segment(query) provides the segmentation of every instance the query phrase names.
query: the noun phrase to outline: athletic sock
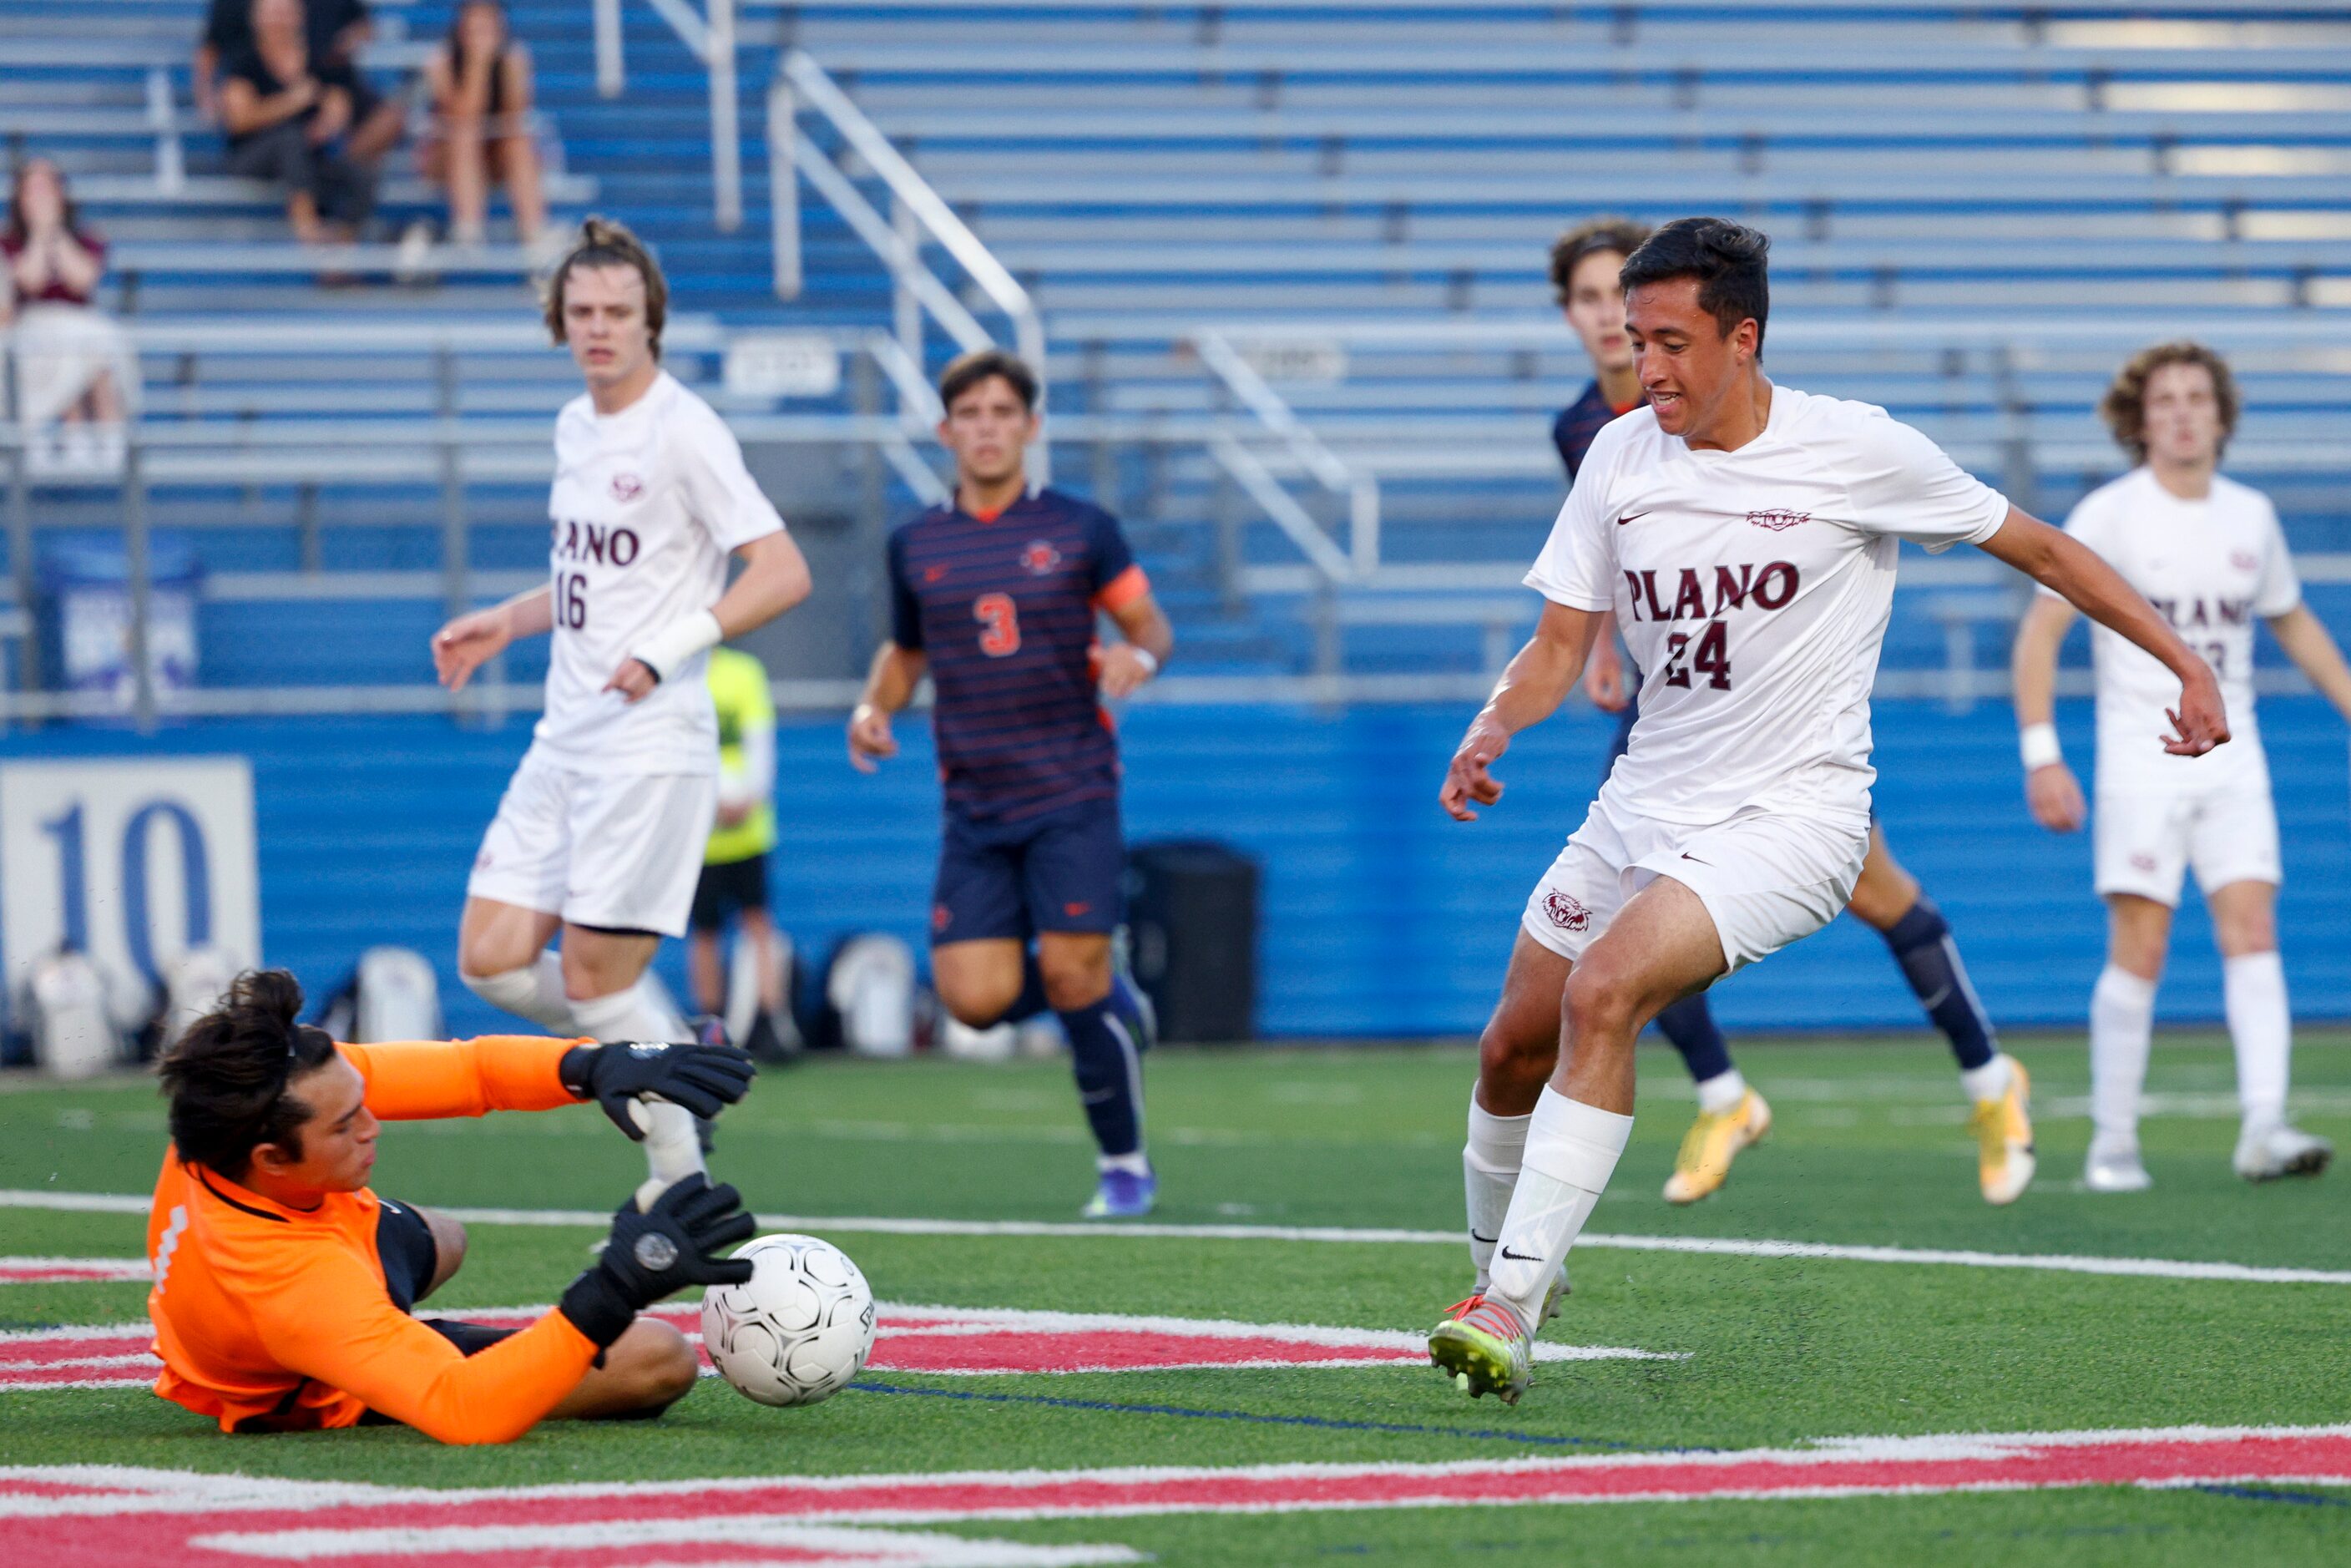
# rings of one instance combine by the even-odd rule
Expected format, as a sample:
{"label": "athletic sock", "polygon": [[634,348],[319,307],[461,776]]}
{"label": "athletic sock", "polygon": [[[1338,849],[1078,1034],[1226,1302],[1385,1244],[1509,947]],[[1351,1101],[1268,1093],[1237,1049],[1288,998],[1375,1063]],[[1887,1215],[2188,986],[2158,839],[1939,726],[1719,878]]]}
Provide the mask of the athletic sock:
{"label": "athletic sock", "polygon": [[1882,936],[1928,1017],[1947,1037],[1962,1072],[1991,1063],[1998,1051],[1995,1030],[1972,986],[1947,922],[1932,901],[1922,894],[1908,912]]}
{"label": "athletic sock", "polygon": [[1677,1000],[1658,1013],[1656,1023],[1682,1057],[1692,1081],[1703,1082],[1733,1069],[1726,1040],[1711,1015],[1705,995],[1701,993]]}
{"label": "athletic sock", "polygon": [[[639,1207],[643,1207],[668,1186],[688,1176],[706,1171],[692,1113],[682,1107],[657,1098],[640,1098],[632,1112],[643,1132],[650,1175],[638,1192]],[[658,1007],[642,986],[635,986],[604,997],[574,1000],[570,1006],[582,1031],[601,1041],[668,1040],[674,1026],[665,1009]]]}
{"label": "athletic sock", "polygon": [[1492,1258],[1519,1176],[1531,1114],[1499,1116],[1479,1107],[1473,1091],[1463,1156],[1468,1239],[1478,1292],[1484,1292],[1490,1281]]}
{"label": "athletic sock", "polygon": [[1071,1048],[1073,1070],[1083,1108],[1102,1154],[1111,1157],[1142,1153],[1144,1104],[1140,1055],[1132,1026],[1118,1016],[1113,994],[1084,1007],[1057,1011]]}
{"label": "athletic sock", "polygon": [[2223,966],[2225,1013],[2235,1052],[2240,1099],[2245,1127],[2263,1131],[2283,1124],[2290,1071],[2291,1017],[2281,955],[2273,950],[2226,958]]}
{"label": "athletic sock", "polygon": [[2093,1118],[2095,1141],[2136,1145],[2139,1105],[2148,1062],[2156,984],[2109,964],[2101,973],[2092,994],[2090,1021]]}
{"label": "athletic sock", "polygon": [[559,1035],[576,1036],[584,1032],[564,991],[559,954],[543,950],[532,965],[488,976],[460,975],[461,981],[475,994],[501,1009],[525,1019]]}
{"label": "athletic sock", "polygon": [[1748,1085],[1739,1069],[1732,1067],[1697,1083],[1698,1100],[1702,1112],[1717,1115],[1726,1115],[1736,1110],[1748,1092]]}
{"label": "athletic sock", "polygon": [[1531,1118],[1520,1174],[1501,1231],[1488,1296],[1507,1302],[1531,1330],[1539,1326],[1542,1298],[1598,1200],[1629,1137],[1634,1119],[1573,1101],[1546,1086]]}
{"label": "athletic sock", "polygon": [[1114,972],[1109,1000],[1113,1013],[1126,1029],[1130,1039],[1134,1041],[1140,1051],[1147,1051],[1151,1043],[1151,1032],[1144,1025],[1144,1002],[1125,974]]}
{"label": "athletic sock", "polygon": [[2012,1060],[2003,1052],[1995,1055],[1988,1061],[1978,1067],[1963,1069],[1960,1074],[1964,1092],[1970,1101],[1977,1102],[2000,1099],[2007,1093],[2013,1081]]}

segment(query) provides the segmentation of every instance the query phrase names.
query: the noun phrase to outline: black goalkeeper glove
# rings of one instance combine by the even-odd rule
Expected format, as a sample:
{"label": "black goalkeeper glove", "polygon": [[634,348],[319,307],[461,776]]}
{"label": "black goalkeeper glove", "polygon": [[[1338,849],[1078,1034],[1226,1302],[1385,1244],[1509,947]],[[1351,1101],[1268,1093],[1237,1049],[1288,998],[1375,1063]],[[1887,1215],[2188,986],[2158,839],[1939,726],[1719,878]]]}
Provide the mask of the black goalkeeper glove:
{"label": "black goalkeeper glove", "polygon": [[602,1045],[576,1047],[565,1053],[559,1069],[560,1081],[575,1097],[596,1097],[610,1118],[632,1140],[642,1141],[644,1134],[630,1113],[630,1103],[639,1095],[652,1094],[677,1104],[699,1118],[716,1117],[726,1105],[740,1102],[757,1071],[747,1055],[733,1047],[656,1042],[613,1042]]}
{"label": "black goalkeeper glove", "polygon": [[753,1217],[742,1209],[739,1193],[729,1184],[714,1187],[698,1173],[666,1188],[649,1211],[640,1212],[632,1201],[617,1210],[609,1239],[597,1261],[565,1291],[559,1308],[581,1333],[601,1347],[609,1347],[627,1328],[640,1310],[690,1284],[744,1283],[752,1277],[753,1261],[723,1258],[716,1254],[751,1238],[757,1229]]}

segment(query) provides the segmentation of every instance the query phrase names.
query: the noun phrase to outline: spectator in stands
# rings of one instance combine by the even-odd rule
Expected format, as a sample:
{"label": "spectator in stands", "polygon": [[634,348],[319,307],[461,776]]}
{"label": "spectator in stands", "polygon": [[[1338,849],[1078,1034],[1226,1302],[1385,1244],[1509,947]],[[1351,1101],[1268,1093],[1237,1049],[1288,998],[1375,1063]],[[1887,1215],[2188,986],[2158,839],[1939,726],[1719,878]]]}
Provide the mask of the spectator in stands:
{"label": "spectator in stands", "polygon": [[217,92],[231,173],[271,181],[287,188],[287,215],[297,237],[306,242],[353,238],[373,206],[373,171],[353,154],[354,101],[350,89],[314,67],[300,0],[252,0],[250,46],[226,64]]}
{"label": "spectator in stands", "polygon": [[477,246],[485,236],[490,180],[505,184],[520,242],[537,246],[547,232],[539,154],[531,124],[532,75],[528,51],[511,36],[501,0],[466,0],[458,8],[446,39],[437,47],[424,67],[433,112],[432,130],[419,149],[420,168],[426,178],[445,185],[450,199],[452,243]]}
{"label": "spectator in stands", "polygon": [[[301,0],[303,29],[313,72],[323,83],[342,88],[351,98],[351,120],[348,152],[355,161],[372,168],[397,141],[402,131],[402,107],[375,90],[357,67],[359,51],[372,36],[372,24],[364,0]],[[204,27],[194,56],[192,81],[197,111],[208,120],[221,118],[219,86],[223,73],[255,44],[252,0],[211,0]]]}
{"label": "spectator in stands", "polygon": [[61,170],[48,159],[28,160],[18,172],[0,240],[6,286],[0,288],[0,324],[12,328],[17,415],[27,432],[45,432],[56,438],[39,455],[61,467],[111,469],[120,466],[125,416],[134,405],[141,382],[137,358],[126,331],[93,304],[105,265],[106,243],[81,225]]}

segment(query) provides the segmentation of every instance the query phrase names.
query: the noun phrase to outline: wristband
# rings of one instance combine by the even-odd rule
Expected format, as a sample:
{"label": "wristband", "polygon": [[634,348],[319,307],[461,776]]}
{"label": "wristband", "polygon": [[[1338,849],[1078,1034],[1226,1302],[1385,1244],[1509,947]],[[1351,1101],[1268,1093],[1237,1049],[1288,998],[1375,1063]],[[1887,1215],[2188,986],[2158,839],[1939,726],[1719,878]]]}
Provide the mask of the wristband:
{"label": "wristband", "polygon": [[2028,773],[2063,761],[2063,755],[2054,724],[2044,721],[2025,726],[2020,733],[2020,751],[2023,768]]}
{"label": "wristband", "polygon": [[1158,659],[1145,648],[1130,643],[1129,648],[1134,656],[1142,664],[1146,676],[1155,676],[1161,667]]}
{"label": "wristband", "polygon": [[723,632],[713,612],[705,609],[683,618],[650,636],[632,651],[630,655],[646,665],[660,682],[691,658],[723,641]]}

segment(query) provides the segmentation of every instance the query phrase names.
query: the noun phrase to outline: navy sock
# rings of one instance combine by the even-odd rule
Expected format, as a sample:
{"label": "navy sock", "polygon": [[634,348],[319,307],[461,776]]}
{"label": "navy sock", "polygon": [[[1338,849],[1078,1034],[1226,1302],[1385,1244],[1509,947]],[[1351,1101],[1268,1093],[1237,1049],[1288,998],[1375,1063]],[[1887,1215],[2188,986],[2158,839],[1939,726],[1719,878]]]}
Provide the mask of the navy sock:
{"label": "navy sock", "polygon": [[1998,1048],[1994,1030],[1972,988],[1947,922],[1931,901],[1922,894],[1915,905],[1890,929],[1882,934],[1896,961],[1932,1021],[1948,1038],[1961,1070],[1970,1070],[1990,1063]]}
{"label": "navy sock", "polygon": [[1732,1064],[1725,1039],[1713,1019],[1703,992],[1682,998],[1667,1007],[1656,1016],[1656,1025],[1681,1055],[1693,1082],[1704,1082],[1731,1070]]}
{"label": "navy sock", "polygon": [[1114,971],[1112,990],[1108,998],[1113,1013],[1125,1028],[1139,1051],[1147,1051],[1152,1042],[1144,1024],[1142,1001],[1127,976]]}
{"label": "navy sock", "polygon": [[1048,1004],[1041,970],[1035,951],[1024,946],[1022,956],[1022,988],[1012,1004],[999,1019],[998,1022],[1018,1024],[1048,1010]]}
{"label": "navy sock", "polygon": [[1073,1069],[1081,1103],[1101,1152],[1106,1155],[1130,1155],[1141,1148],[1143,1129],[1142,1071],[1137,1040],[1131,1025],[1118,1016],[1114,991],[1087,1007],[1057,1012],[1071,1047]]}

